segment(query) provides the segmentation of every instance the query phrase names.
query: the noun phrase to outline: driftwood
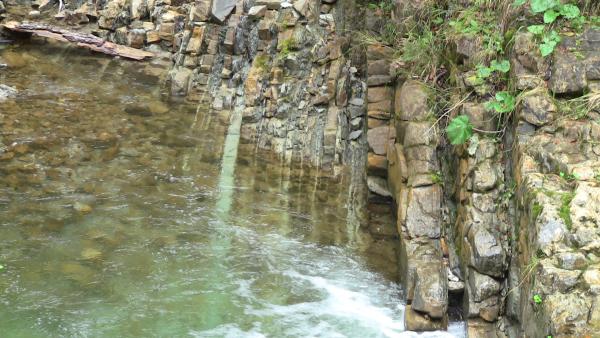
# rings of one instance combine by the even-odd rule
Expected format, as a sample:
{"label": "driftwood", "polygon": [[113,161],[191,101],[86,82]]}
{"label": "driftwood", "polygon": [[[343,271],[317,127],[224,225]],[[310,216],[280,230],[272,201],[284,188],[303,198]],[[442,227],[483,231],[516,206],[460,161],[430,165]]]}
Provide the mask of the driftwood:
{"label": "driftwood", "polygon": [[61,28],[44,24],[34,23],[19,23],[15,21],[10,21],[1,26],[11,31],[32,33],[37,36],[43,37],[65,42],[75,43],[77,46],[82,47],[113,56],[119,56],[130,59],[137,60],[153,57],[153,53],[130,47],[113,43],[93,35],[89,34],[69,31]]}

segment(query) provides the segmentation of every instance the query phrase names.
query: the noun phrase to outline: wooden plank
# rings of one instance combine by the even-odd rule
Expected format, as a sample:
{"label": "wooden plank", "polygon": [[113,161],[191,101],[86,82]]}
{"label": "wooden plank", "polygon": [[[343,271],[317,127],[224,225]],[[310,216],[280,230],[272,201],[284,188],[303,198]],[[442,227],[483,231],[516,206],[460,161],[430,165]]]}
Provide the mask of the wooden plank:
{"label": "wooden plank", "polygon": [[123,45],[116,44],[90,34],[69,31],[61,28],[45,24],[33,23],[21,23],[14,21],[10,21],[0,26],[12,31],[32,33],[37,36],[53,39],[58,41],[74,43],[77,46],[103,53],[108,55],[119,56],[130,59],[137,60],[145,60],[143,59],[154,57],[153,53]]}

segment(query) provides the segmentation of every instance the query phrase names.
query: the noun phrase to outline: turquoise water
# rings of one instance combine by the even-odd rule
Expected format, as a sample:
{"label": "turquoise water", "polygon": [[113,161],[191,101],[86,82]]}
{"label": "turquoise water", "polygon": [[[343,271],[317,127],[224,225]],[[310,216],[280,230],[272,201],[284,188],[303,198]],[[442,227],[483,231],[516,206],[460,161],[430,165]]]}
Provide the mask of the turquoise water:
{"label": "turquoise water", "polygon": [[[284,167],[276,157],[243,143],[238,146],[235,124],[231,127],[227,113],[210,113],[193,105],[164,101],[160,89],[168,60],[138,63],[115,60],[73,49],[36,43],[0,49],[0,62],[10,66],[0,72],[0,82],[18,88],[18,97],[0,103],[0,265],[0,337],[411,337],[417,334],[403,331],[402,290],[395,281],[395,243],[373,239],[363,232],[349,239],[345,175],[335,178],[313,169]],[[451,333],[429,333],[428,337],[462,336],[462,325],[451,325]]]}

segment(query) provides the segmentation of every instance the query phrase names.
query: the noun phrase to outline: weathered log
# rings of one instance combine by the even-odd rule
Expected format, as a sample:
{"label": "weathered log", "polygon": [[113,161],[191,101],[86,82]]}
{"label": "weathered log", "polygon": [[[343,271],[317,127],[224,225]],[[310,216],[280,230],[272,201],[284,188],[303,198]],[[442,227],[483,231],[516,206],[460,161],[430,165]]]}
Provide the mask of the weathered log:
{"label": "weathered log", "polygon": [[12,31],[31,33],[37,36],[48,38],[64,42],[70,42],[78,46],[109,55],[122,57],[135,60],[141,60],[153,57],[153,53],[130,47],[113,43],[93,35],[85,33],[73,32],[57,27],[45,24],[33,23],[21,23],[14,21],[6,23],[0,26]]}

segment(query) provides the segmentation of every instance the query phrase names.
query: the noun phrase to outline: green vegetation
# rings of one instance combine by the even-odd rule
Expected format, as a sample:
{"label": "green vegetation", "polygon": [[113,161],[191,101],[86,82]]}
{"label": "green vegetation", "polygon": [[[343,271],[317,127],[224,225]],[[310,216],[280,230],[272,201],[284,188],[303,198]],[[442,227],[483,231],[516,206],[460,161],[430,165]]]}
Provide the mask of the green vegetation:
{"label": "green vegetation", "polygon": [[465,143],[473,134],[473,127],[469,120],[469,117],[465,115],[461,115],[456,117],[451,121],[446,129],[447,134],[451,144],[456,145]]}
{"label": "green vegetation", "polygon": [[[553,25],[559,18],[563,19],[574,28],[580,28],[586,20],[582,15],[578,6],[571,4],[564,4],[559,0],[529,0],[531,14],[543,15],[543,24],[532,25],[527,28],[529,32],[533,33],[538,38],[539,44],[539,48],[541,55],[545,57],[552,54],[555,48],[561,40],[560,36]],[[516,0],[514,3],[515,6],[520,6],[526,4],[528,0]]]}
{"label": "green vegetation", "polygon": [[563,193],[561,196],[561,205],[558,210],[559,217],[562,219],[566,226],[569,231],[572,227],[572,223],[570,205],[576,193],[572,192],[567,192],[569,193]]}
{"label": "green vegetation", "polygon": [[372,10],[380,10],[384,12],[392,12],[390,11],[394,9],[394,4],[393,2],[389,0],[384,0],[386,1],[382,1],[375,3],[376,2],[371,2],[367,4],[367,7]]}
{"label": "green vegetation", "polygon": [[431,179],[434,184],[438,184],[442,185],[443,183],[443,178],[441,172],[437,171],[438,172],[430,173],[430,175]]}
{"label": "green vegetation", "polygon": [[510,61],[506,60],[497,61],[499,60],[494,60],[490,63],[490,67],[486,67],[482,65],[477,65],[477,74],[478,78],[482,80],[486,80],[496,72],[499,72],[505,74],[510,71]]}
{"label": "green vegetation", "polygon": [[543,210],[543,206],[537,202],[535,202],[532,207],[532,215],[534,220],[536,220],[539,216]]}
{"label": "green vegetation", "polygon": [[[490,134],[501,138],[516,108],[520,96],[507,76],[512,67],[507,54],[517,32],[526,30],[532,33],[537,41],[540,53],[545,57],[551,54],[561,41],[561,35],[580,31],[584,24],[600,24],[600,17],[590,15],[600,10],[600,6],[597,1],[585,0],[577,2],[566,0],[474,0],[468,7],[456,0],[434,2],[422,7],[415,6],[410,14],[404,17],[402,22],[392,20],[393,0],[377,1],[371,0],[363,5],[363,10],[372,11],[383,18],[379,32],[362,31],[357,34],[363,45],[379,43],[392,47],[396,52],[393,62],[398,73],[407,73],[406,76],[417,77],[438,91],[434,122],[447,124],[445,128],[449,142],[454,145],[465,144],[475,132]],[[452,95],[460,87],[462,93],[472,89],[469,100],[474,101],[473,94],[478,96],[475,100],[485,103],[485,107],[494,113],[493,117],[497,130],[476,130],[467,119],[456,112],[461,106]],[[589,111],[588,102],[578,102],[575,111],[579,116],[586,116]],[[534,20],[530,26],[522,25],[523,19]],[[600,95],[596,95],[594,103],[600,108]],[[468,60],[462,60],[466,54]]]}
{"label": "green vegetation", "polygon": [[560,177],[569,182],[575,181],[579,179],[579,175],[575,174],[572,174],[561,172],[559,174]]}
{"label": "green vegetation", "polygon": [[295,39],[293,36],[288,38],[281,41],[280,46],[281,48],[279,53],[279,57],[283,59],[287,58],[291,53],[292,51],[298,47]]}
{"label": "green vegetation", "polygon": [[258,55],[257,55],[254,62],[255,62],[256,67],[260,70],[262,76],[268,73],[269,68],[268,61],[269,61],[269,57],[265,54],[260,54]]}
{"label": "green vegetation", "polygon": [[526,266],[524,268],[521,274],[521,277],[518,284],[509,290],[505,296],[506,298],[512,292],[517,289],[524,283],[528,280],[529,276],[534,272],[540,261],[541,254],[537,253],[537,254],[532,256],[531,259],[530,263]]}
{"label": "green vegetation", "polygon": [[535,304],[541,304],[543,302],[542,298],[539,294],[535,294],[533,297],[533,300]]}
{"label": "green vegetation", "polygon": [[502,92],[497,92],[495,96],[495,100],[486,103],[486,109],[490,109],[495,111],[495,112],[503,114],[504,113],[508,113],[512,112],[515,108],[516,104],[516,98],[508,92],[504,91],[500,91]]}

